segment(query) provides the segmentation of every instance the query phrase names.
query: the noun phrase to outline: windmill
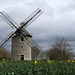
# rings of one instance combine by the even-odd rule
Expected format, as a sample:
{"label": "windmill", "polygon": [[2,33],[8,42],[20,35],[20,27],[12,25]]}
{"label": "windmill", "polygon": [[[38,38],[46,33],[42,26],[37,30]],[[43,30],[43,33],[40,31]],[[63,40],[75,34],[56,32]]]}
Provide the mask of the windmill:
{"label": "windmill", "polygon": [[32,59],[31,56],[31,41],[32,35],[30,35],[26,29],[26,27],[27,27],[36,19],[42,14],[42,12],[38,7],[34,12],[23,21],[21,22],[19,27],[18,28],[18,24],[5,12],[4,11],[0,12],[0,16],[12,27],[10,28],[16,28],[16,31],[10,33],[5,39],[1,41],[0,46],[1,47],[2,47],[7,44],[7,41],[8,43],[10,39],[12,39],[11,46],[12,44],[11,49],[11,57],[14,61],[16,59],[17,60],[21,60],[19,59],[26,60],[31,60]]}

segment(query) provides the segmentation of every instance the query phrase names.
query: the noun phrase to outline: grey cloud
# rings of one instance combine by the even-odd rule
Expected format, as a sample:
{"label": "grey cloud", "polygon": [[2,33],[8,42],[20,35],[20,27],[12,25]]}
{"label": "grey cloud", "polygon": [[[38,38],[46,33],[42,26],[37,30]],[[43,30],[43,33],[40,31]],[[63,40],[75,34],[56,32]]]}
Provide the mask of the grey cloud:
{"label": "grey cloud", "polygon": [[54,14],[54,9],[50,6],[48,4],[45,0],[34,0],[33,2],[29,2],[24,4],[31,8],[40,8],[43,12],[43,13],[47,15],[45,16],[49,15],[47,16],[53,16]]}
{"label": "grey cloud", "polygon": [[66,4],[62,5],[58,7],[57,8],[57,12],[58,14],[62,14],[67,13],[65,14],[73,12],[75,9],[75,1],[73,0],[68,0],[70,1],[65,1]]}

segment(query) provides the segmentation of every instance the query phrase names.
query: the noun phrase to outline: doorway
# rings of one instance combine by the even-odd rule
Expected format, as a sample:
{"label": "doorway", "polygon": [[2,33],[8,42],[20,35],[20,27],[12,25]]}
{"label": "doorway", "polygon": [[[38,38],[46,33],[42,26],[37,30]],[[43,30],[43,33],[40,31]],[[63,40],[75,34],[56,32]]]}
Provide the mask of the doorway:
{"label": "doorway", "polygon": [[24,60],[24,55],[20,55],[20,60]]}

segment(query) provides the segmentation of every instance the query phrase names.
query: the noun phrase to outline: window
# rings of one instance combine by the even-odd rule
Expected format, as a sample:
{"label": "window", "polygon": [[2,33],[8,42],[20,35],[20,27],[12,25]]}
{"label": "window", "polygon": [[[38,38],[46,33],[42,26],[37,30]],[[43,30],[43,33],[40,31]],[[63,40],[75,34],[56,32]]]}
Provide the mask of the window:
{"label": "window", "polygon": [[21,41],[24,41],[24,39],[25,38],[21,37]]}
{"label": "window", "polygon": [[23,46],[20,47],[23,48]]}

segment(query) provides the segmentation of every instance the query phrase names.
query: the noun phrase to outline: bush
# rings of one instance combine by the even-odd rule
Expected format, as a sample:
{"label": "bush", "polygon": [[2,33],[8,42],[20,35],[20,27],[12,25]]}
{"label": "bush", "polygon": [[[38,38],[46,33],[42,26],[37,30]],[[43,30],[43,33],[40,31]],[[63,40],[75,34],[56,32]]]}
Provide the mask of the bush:
{"label": "bush", "polygon": [[10,53],[6,50],[8,49],[2,48],[0,48],[0,60],[5,59],[6,59],[6,60],[10,58]]}

